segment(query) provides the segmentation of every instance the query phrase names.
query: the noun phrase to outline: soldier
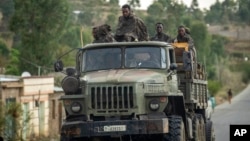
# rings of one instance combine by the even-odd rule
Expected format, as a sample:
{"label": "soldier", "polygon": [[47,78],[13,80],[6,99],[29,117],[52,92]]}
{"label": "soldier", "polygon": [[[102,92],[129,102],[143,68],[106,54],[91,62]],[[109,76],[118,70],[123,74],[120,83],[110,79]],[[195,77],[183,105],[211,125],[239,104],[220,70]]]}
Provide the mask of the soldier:
{"label": "soldier", "polygon": [[[190,31],[186,28],[183,26],[179,26],[178,29],[178,34],[175,40],[175,42],[181,43],[182,42],[186,42],[190,44],[190,46],[193,46],[193,40],[190,35]],[[188,33],[185,32],[188,31]]]}
{"label": "soldier", "polygon": [[156,23],[156,30],[157,34],[153,37],[152,36],[150,40],[153,41],[157,41],[170,42],[171,38],[170,36],[164,33],[163,32],[163,24],[161,23]]}
{"label": "soldier", "polygon": [[147,29],[145,25],[141,19],[137,17],[133,14],[131,9],[129,5],[126,4],[122,6],[122,13],[123,15],[119,17],[118,26],[115,35],[115,39],[120,42],[123,41],[146,41],[148,40],[148,36]]}
{"label": "soldier", "polygon": [[92,34],[94,38],[93,44],[94,43],[98,43],[109,42],[113,42],[116,40],[113,37],[113,36],[111,32],[111,27],[107,24],[102,24],[104,25],[97,26],[92,29]]}

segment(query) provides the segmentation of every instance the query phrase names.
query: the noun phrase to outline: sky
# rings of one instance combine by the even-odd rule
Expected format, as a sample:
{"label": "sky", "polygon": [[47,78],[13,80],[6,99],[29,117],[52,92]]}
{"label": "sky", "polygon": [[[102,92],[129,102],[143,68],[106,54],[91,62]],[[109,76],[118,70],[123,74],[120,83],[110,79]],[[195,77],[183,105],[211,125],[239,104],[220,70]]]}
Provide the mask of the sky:
{"label": "sky", "polygon": [[[205,9],[203,8],[209,9],[210,6],[216,2],[216,0],[198,0],[198,2],[200,9]],[[138,9],[147,9],[148,6],[151,5],[154,0],[140,0],[141,7]],[[192,0],[182,0],[184,3],[185,4],[189,7],[191,4]],[[127,3],[127,0],[119,0],[119,5],[122,5]],[[219,0],[221,1],[223,0]]]}

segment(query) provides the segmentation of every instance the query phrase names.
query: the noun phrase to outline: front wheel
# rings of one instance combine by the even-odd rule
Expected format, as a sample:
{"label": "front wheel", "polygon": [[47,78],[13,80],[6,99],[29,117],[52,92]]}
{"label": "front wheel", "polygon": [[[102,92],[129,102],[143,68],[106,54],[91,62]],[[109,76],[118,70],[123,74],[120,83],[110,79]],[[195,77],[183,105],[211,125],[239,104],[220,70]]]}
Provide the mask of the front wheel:
{"label": "front wheel", "polygon": [[169,134],[168,132],[165,136],[164,134],[164,141],[184,141],[186,140],[185,129],[182,117],[180,116],[170,116],[169,119]]}
{"label": "front wheel", "polygon": [[207,119],[206,126],[206,141],[215,141],[215,137],[213,125],[212,121],[208,120]]}

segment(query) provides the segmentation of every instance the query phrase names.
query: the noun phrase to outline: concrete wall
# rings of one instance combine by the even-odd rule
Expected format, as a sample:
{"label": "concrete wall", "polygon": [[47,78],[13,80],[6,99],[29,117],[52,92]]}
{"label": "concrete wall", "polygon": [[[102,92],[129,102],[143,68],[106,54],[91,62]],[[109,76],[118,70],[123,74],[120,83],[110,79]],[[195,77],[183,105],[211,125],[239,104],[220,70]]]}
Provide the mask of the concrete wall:
{"label": "concrete wall", "polygon": [[[7,99],[11,98],[15,98],[17,103],[21,103],[23,111],[23,119],[27,113],[31,119],[30,120],[26,130],[24,134],[25,134],[26,139],[41,136],[48,136],[51,134],[58,134],[59,130],[59,124],[62,122],[59,122],[59,117],[62,118],[62,114],[57,111],[62,111],[62,106],[61,109],[58,108],[60,104],[58,101],[60,94],[54,94],[54,77],[26,77],[21,79],[17,81],[0,81],[0,100],[5,104]],[[51,114],[52,100],[49,99],[51,94],[55,104],[54,110],[55,110],[54,118],[49,118],[53,116],[49,114]]]}
{"label": "concrete wall", "polygon": [[50,97],[49,106],[50,111],[49,112],[49,123],[50,127],[49,130],[50,136],[58,136],[60,134],[60,130],[63,120],[64,118],[65,120],[65,110],[64,110],[62,101],[59,100],[60,96],[64,94],[62,93],[55,93],[51,95],[48,96]]}

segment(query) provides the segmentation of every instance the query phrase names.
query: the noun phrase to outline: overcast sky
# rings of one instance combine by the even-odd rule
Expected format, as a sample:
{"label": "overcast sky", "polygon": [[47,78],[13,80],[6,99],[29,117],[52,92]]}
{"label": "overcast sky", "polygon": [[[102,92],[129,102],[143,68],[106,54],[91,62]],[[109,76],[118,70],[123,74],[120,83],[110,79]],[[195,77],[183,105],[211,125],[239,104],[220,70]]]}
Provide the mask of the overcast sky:
{"label": "overcast sky", "polygon": [[[205,9],[203,8],[209,9],[210,6],[216,2],[216,0],[198,0],[198,2],[200,9]],[[147,7],[155,0],[140,0],[141,5],[140,9],[147,9]],[[189,7],[192,1],[193,0],[182,0],[185,4]],[[127,3],[127,0],[119,0],[119,4],[122,5]],[[222,1],[224,0],[219,0]],[[178,0],[180,1],[182,1],[180,0]]]}

